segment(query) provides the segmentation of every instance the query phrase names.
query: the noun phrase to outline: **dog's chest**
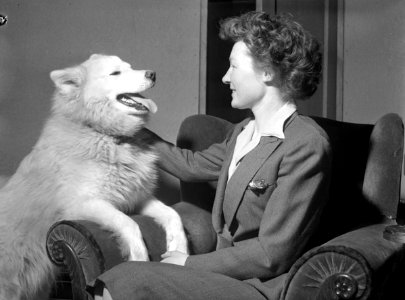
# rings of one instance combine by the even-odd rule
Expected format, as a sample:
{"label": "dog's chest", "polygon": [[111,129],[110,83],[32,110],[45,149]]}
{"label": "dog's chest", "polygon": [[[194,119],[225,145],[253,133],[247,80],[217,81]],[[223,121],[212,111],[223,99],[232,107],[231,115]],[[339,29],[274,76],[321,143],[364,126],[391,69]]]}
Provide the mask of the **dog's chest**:
{"label": "dog's chest", "polygon": [[117,182],[119,186],[125,185],[123,186],[131,187],[137,190],[143,186],[148,186],[150,181],[154,181],[156,176],[155,164],[157,159],[156,153],[151,149],[142,149],[139,147],[134,145],[124,144],[125,145],[120,145],[115,148],[115,155],[113,155],[107,163],[109,167],[109,171],[106,172],[108,177],[107,182]]}
{"label": "dog's chest", "polygon": [[116,202],[121,202],[130,199],[141,201],[151,196],[157,180],[156,162],[157,156],[152,148],[145,145],[119,144],[113,143],[109,141],[100,141],[94,144],[94,148],[84,160],[80,160],[76,162],[81,171],[77,172],[77,176],[81,177],[78,183],[86,192],[91,185],[93,197],[99,197]]}

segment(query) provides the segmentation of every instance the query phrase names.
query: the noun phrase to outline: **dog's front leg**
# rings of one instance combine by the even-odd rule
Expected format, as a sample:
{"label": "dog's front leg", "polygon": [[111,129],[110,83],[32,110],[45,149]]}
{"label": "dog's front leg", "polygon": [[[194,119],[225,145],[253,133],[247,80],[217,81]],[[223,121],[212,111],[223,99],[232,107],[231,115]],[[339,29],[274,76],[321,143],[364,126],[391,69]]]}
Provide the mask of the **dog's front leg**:
{"label": "dog's front leg", "polygon": [[92,221],[100,225],[104,228],[112,232],[115,237],[117,237],[120,244],[122,255],[132,261],[148,261],[149,259],[147,250],[138,224],[128,216],[115,208],[113,205],[105,201],[93,201],[84,202],[72,212],[69,216],[70,219],[79,219]]}
{"label": "dog's front leg", "polygon": [[189,252],[188,247],[188,243],[181,219],[177,212],[172,208],[166,205],[160,201],[156,199],[150,199],[142,209],[141,214],[152,217],[155,221],[163,227],[166,233],[167,249],[169,251],[174,251],[176,250],[188,254]]}

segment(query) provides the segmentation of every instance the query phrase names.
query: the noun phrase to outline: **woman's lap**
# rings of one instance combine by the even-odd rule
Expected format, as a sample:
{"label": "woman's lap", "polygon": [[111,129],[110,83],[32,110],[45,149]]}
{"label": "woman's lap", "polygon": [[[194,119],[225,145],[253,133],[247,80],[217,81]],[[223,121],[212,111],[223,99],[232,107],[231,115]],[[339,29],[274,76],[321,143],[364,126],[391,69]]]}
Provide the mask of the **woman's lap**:
{"label": "woman's lap", "polygon": [[220,274],[197,270],[170,264],[155,262],[128,262],[119,265],[101,275],[98,279],[98,284],[104,284],[112,296],[112,300],[149,299],[163,299],[168,300],[173,299],[191,299],[195,300],[220,299],[267,299],[259,291],[249,284]]}

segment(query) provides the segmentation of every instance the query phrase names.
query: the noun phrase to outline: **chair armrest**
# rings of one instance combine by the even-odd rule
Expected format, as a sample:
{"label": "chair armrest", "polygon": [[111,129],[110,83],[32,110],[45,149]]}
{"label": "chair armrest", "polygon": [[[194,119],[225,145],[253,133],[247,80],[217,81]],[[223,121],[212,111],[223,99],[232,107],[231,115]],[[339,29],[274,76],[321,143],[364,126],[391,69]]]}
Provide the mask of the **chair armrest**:
{"label": "chair armrest", "polygon": [[[99,275],[125,260],[121,255],[118,242],[109,232],[96,223],[78,220],[64,220],[53,225],[48,232],[46,242],[48,254],[52,262],[67,269],[71,279],[73,299],[78,300],[87,300],[86,287],[94,281]],[[212,227],[211,214],[207,211],[187,202],[180,202],[172,206],[181,216],[189,242],[190,252],[194,254],[205,253],[214,250],[216,243],[216,235]],[[136,215],[131,217],[139,224],[151,261],[160,261],[162,253],[166,252],[166,240],[164,230],[149,217]]]}
{"label": "chair armrest", "polygon": [[307,252],[293,265],[287,276],[281,299],[289,300],[298,299],[368,299],[371,291],[375,292],[381,288],[392,272],[401,265],[405,249],[403,244],[389,241],[383,238],[384,229],[389,224],[377,224],[361,228],[339,236],[326,243]]}
{"label": "chair armrest", "polygon": [[173,207],[179,214],[182,220],[183,225],[189,242],[190,254],[201,254],[210,252],[214,250],[216,246],[216,234],[213,228],[212,224],[212,220],[211,213],[204,209],[194,204],[187,202],[179,202],[173,205]]}
{"label": "chair armrest", "polygon": [[[46,242],[48,255],[53,263],[67,269],[71,279],[73,299],[78,300],[87,300],[86,286],[96,279],[96,277],[116,265],[126,260],[121,254],[117,240],[112,236],[111,232],[104,229],[99,225],[93,222],[78,220],[64,220],[53,225],[48,232]],[[150,260],[157,261],[161,259],[160,255],[166,251],[166,241],[165,234],[161,227],[150,218],[143,216],[130,216],[138,223],[143,235],[144,241],[149,252]]]}

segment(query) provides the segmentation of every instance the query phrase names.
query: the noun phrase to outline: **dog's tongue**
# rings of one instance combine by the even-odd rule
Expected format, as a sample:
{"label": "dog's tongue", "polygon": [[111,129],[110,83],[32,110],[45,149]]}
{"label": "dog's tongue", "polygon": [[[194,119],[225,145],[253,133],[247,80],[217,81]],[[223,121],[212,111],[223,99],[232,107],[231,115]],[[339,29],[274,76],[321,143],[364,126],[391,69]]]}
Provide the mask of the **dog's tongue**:
{"label": "dog's tongue", "polygon": [[151,113],[156,113],[157,111],[157,106],[153,100],[144,98],[137,98],[136,101],[140,103],[146,107]]}

